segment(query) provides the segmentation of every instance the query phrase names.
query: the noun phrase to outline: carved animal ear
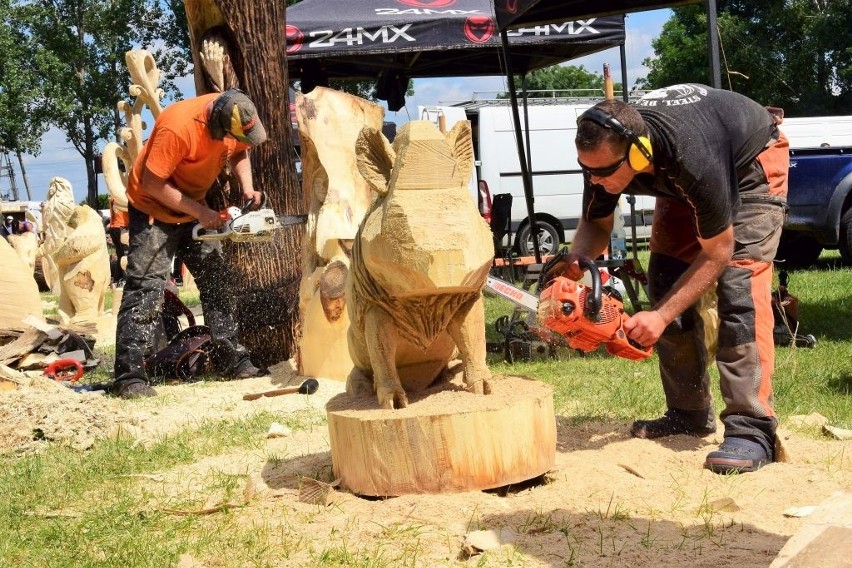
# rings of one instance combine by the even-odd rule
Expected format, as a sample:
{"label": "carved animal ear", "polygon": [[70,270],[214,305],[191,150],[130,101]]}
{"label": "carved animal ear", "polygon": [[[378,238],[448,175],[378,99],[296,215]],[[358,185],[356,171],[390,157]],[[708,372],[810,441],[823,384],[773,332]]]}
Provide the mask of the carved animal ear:
{"label": "carved animal ear", "polygon": [[457,122],[453,128],[446,135],[446,139],[457,161],[458,167],[457,172],[463,175],[461,178],[464,183],[469,178],[475,161],[472,142],[472,133],[469,121],[464,120]]}
{"label": "carved animal ear", "polygon": [[389,182],[396,156],[395,152],[381,131],[373,128],[365,127],[361,131],[356,142],[356,151],[358,170],[372,188],[380,195],[387,194]]}

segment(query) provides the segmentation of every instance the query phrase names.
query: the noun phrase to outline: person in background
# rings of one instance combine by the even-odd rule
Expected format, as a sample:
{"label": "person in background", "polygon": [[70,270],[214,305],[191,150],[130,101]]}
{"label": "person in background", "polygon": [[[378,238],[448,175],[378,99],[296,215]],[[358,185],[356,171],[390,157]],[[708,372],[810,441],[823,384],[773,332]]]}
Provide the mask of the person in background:
{"label": "person in background", "polygon": [[644,346],[656,345],[667,410],[661,418],[635,421],[630,432],[635,437],[652,439],[679,434],[706,436],[716,431],[716,420],[709,384],[708,363],[710,359],[701,316],[695,302],[715,284],[718,301],[719,326],[716,359],[725,406],[720,416],[725,428],[722,446],[707,455],[704,466],[716,473],[751,472],[773,461],[777,420],[773,406],[772,376],[774,367],[773,316],[770,300],[773,265],[785,214],[789,156],[787,140],[778,128],[784,111],[767,108],[740,94],[691,83],[655,90],[633,104],[612,100],[603,101],[580,116],[575,140],[579,162],[586,178],[583,215],[567,259],[554,268],[574,279],[581,277],[578,257],[596,258],[606,248],[613,225],[613,212],[622,191],[657,197],[650,242],[649,289],[654,308],[634,314],[624,325],[630,339]]}
{"label": "person in background", "polygon": [[113,198],[109,197],[110,220],[107,226],[107,232],[113,244],[117,260],[113,276],[113,281],[117,283],[124,279],[124,271],[121,265],[121,260],[126,254],[126,248],[122,236],[128,234],[129,214],[128,210],[123,211],[115,207],[115,203]]}
{"label": "person in background", "polygon": [[4,238],[7,238],[15,233],[14,220],[12,216],[6,216],[4,220],[4,224],[2,227],[2,234]]}
{"label": "person in background", "polygon": [[227,358],[221,373],[230,378],[246,378],[259,375],[260,370],[252,364],[246,349],[237,342],[237,326],[233,316],[235,296],[230,268],[225,262],[220,243],[214,240],[193,240],[192,231],[197,224],[208,230],[221,228],[225,223],[218,211],[210,209],[203,200],[226,162],[237,177],[245,200],[260,206],[262,194],[254,189],[248,153],[266,140],[266,132],[253,102],[241,91],[233,89],[220,94],[210,94],[174,103],[158,116],[150,136],[135,162],[128,181],[130,243],[123,296],[117,319],[115,378],[110,393],[123,398],[156,396],[156,392],[149,384],[144,365],[162,308],[165,288],[172,259],[178,251],[197,281],[205,321],[215,342],[221,349],[218,359]]}

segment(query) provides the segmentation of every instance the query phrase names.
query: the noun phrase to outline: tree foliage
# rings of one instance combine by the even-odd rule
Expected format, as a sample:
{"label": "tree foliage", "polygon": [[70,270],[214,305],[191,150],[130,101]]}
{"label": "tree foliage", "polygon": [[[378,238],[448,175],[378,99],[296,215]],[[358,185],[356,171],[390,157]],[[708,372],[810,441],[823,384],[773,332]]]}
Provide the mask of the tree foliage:
{"label": "tree foliage", "polygon": [[[603,75],[587,70],[583,65],[577,66],[569,66],[556,65],[535,70],[526,75],[526,89],[530,96],[539,97],[562,97],[567,96],[602,97],[604,93],[604,79]],[[614,89],[617,93],[621,88],[621,83],[614,83]],[[519,89],[521,84],[521,78],[516,76],[515,83]],[[497,98],[509,98],[506,93]]]}
{"label": "tree foliage", "polygon": [[[762,103],[782,107],[790,115],[847,114],[852,106],[852,0],[719,1],[717,18],[723,87],[745,94]],[[643,62],[650,69],[647,78],[639,83],[644,88],[655,88],[682,82],[709,82],[705,7],[699,5],[675,9],[672,18],[665,24],[660,37],[652,43],[656,56]]]}
{"label": "tree foliage", "polygon": [[0,0],[0,15],[2,19],[0,26],[0,95],[0,148],[10,152],[35,154],[39,153],[39,140],[48,128],[45,105],[46,93],[49,89],[44,77],[38,70],[43,55],[39,49],[22,30],[20,9],[12,5],[11,0]]}
{"label": "tree foliage", "polygon": [[[117,100],[128,95],[129,76],[124,59],[126,51],[139,47],[151,50],[163,75],[160,85],[172,96],[180,98],[181,94],[174,84],[174,79],[187,74],[189,63],[189,44],[182,1],[175,0],[20,0],[14,3],[20,32],[31,44],[34,51],[33,69],[46,88],[34,91],[30,100],[18,102],[21,106],[34,105],[43,110],[44,119],[64,132],[68,140],[85,161],[88,177],[88,202],[94,204],[97,196],[96,167],[100,143],[115,137],[120,121],[116,107]],[[5,85],[8,75],[4,74],[1,82]]]}

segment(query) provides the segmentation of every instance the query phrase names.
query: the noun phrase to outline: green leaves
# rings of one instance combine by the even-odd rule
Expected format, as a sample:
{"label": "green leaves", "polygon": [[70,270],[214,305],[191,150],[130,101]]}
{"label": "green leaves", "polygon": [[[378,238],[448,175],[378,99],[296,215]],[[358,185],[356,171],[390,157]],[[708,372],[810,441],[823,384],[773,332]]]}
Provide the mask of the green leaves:
{"label": "green leaves", "polygon": [[[852,100],[852,0],[839,0],[814,2],[802,0],[776,2],[764,0],[753,2],[719,1],[717,18],[723,87],[742,93],[764,104],[783,107],[789,116],[847,114]],[[656,56],[643,62],[650,70],[647,78],[638,83],[644,88],[655,88],[682,82],[710,82],[705,6],[698,5],[676,9],[671,20],[665,24],[661,36],[652,43]]]}

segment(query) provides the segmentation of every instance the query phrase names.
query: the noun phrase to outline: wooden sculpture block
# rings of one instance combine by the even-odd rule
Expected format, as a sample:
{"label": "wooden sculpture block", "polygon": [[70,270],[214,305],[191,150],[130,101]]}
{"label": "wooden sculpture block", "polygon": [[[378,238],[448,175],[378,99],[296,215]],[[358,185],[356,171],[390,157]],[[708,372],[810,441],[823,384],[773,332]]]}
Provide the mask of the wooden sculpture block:
{"label": "wooden sculpture block", "polygon": [[349,348],[355,367],[347,380],[347,393],[356,396],[375,392],[382,408],[399,408],[407,406],[407,393],[425,389],[451,370],[450,362],[460,355],[466,388],[473,393],[488,393],[490,373],[486,365],[484,316],[482,292],[494,253],[491,231],[481,217],[467,188],[474,161],[469,121],[460,122],[444,136],[431,121],[411,121],[401,128],[392,147],[378,129],[362,129],[357,145],[359,171],[380,196],[362,224],[355,240],[347,297],[350,317]]}
{"label": "wooden sculpture block", "polygon": [[24,264],[19,255],[5,239],[0,238],[0,264],[3,268],[0,274],[0,329],[22,331],[30,327],[22,322],[28,316],[32,315],[43,321],[43,314],[41,300],[36,282],[31,268]]}
{"label": "wooden sculpture block", "polygon": [[48,282],[52,291],[59,296],[58,310],[61,323],[66,324],[96,325],[98,319],[103,312],[104,296],[110,280],[109,258],[104,227],[100,215],[87,205],[75,206],[71,184],[63,178],[54,177],[51,181],[44,212],[45,238],[42,248],[48,263]]}
{"label": "wooden sculpture block", "polygon": [[36,233],[32,232],[26,232],[19,234],[9,235],[8,242],[10,244],[24,264],[29,267],[31,275],[34,273],[37,254],[39,245]]}
{"label": "wooden sculpture block", "polygon": [[384,108],[363,99],[327,88],[318,87],[306,95],[297,92],[296,105],[301,145],[303,188],[308,216],[303,245],[300,299],[301,335],[297,365],[301,375],[345,380],[353,367],[348,348],[347,335],[350,323],[346,307],[345,283],[349,269],[351,249],[358,227],[372,204],[375,194],[357,169],[355,147],[359,134],[364,127],[380,130],[383,124]]}

